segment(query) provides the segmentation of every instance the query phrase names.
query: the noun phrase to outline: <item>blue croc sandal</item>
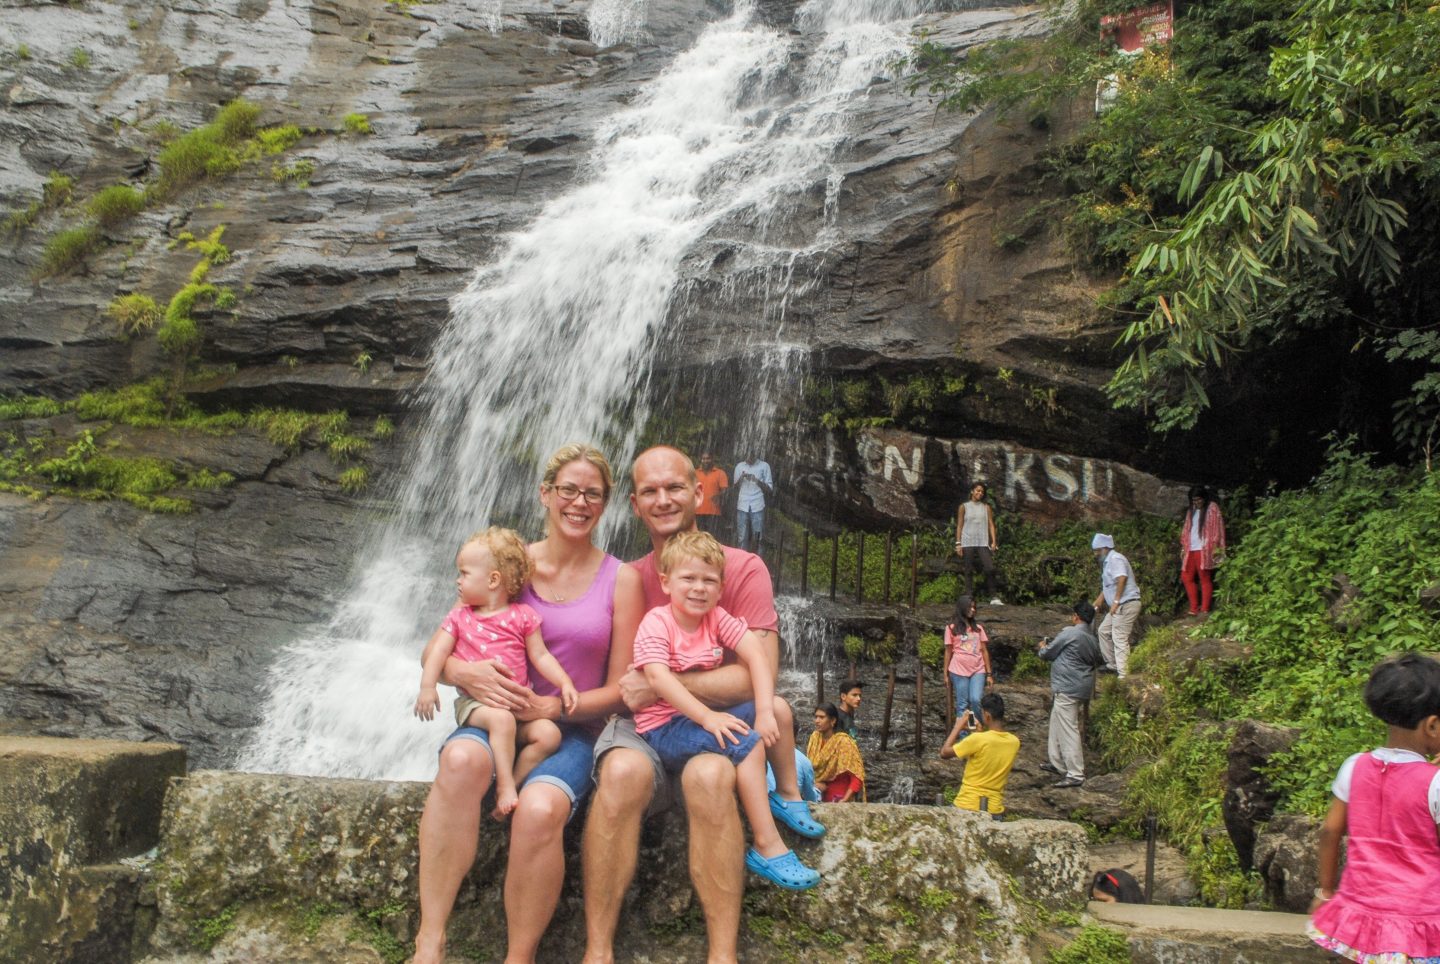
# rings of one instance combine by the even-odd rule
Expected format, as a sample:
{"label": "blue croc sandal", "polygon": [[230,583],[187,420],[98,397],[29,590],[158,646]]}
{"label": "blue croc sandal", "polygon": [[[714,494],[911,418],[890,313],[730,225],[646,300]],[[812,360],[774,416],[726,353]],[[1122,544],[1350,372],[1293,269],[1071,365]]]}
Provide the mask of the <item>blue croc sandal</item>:
{"label": "blue croc sandal", "polygon": [[814,819],[807,803],[803,801],[786,801],[774,791],[769,792],[769,804],[772,815],[782,824],[802,836],[813,839],[821,838],[826,833],[826,828]]}
{"label": "blue croc sandal", "polygon": [[810,889],[820,882],[821,876],[818,872],[804,865],[791,850],[777,857],[768,859],[752,848],[746,852],[745,864],[748,870],[782,888],[798,891]]}

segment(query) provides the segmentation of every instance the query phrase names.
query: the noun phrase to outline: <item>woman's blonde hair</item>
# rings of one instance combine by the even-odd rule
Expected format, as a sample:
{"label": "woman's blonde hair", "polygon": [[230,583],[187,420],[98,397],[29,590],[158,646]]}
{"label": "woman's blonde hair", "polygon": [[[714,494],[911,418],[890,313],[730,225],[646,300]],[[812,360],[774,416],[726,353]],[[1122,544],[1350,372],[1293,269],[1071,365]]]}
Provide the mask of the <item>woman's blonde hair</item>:
{"label": "woman's blonde hair", "polygon": [[607,502],[613,487],[613,472],[607,459],[596,447],[583,443],[569,443],[556,450],[547,461],[541,483],[547,486],[553,486],[560,470],[572,462],[583,460],[595,467],[601,475],[605,501]]}
{"label": "woman's blonde hair", "polygon": [[658,572],[669,575],[672,569],[686,559],[694,559],[718,569],[723,579],[725,560],[723,547],[713,536],[702,531],[694,530],[674,534],[667,541],[660,552]]}
{"label": "woman's blonde hair", "polygon": [[514,530],[493,526],[471,535],[462,546],[474,544],[481,545],[489,551],[502,578],[507,597],[511,600],[515,599],[531,576],[533,568],[522,539]]}

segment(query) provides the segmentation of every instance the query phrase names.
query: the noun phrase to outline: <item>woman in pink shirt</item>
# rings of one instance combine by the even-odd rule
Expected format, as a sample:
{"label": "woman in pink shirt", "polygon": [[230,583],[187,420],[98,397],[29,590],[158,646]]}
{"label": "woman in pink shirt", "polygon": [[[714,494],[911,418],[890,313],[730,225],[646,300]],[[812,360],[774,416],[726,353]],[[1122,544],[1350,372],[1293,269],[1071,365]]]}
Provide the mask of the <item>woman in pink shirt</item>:
{"label": "woman in pink shirt", "polygon": [[944,628],[944,661],[954,694],[955,718],[961,721],[968,712],[978,724],[981,718],[979,706],[987,685],[991,682],[991,661],[988,646],[988,635],[982,625],[975,619],[976,605],[971,596],[962,596],[957,600],[954,621]]}

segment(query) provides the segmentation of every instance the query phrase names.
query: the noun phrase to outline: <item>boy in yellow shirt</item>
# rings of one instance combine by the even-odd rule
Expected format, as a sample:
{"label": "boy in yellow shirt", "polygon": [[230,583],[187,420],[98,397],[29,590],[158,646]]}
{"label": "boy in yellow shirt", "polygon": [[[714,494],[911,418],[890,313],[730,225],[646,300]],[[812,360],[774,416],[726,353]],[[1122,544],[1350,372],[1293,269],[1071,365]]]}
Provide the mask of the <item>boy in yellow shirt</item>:
{"label": "boy in yellow shirt", "polygon": [[1001,819],[1004,811],[1003,798],[1006,785],[1020,746],[1019,738],[1004,728],[1005,707],[1003,699],[996,693],[984,695],[980,703],[984,729],[960,738],[962,727],[975,728],[974,716],[969,713],[957,720],[939,753],[942,759],[967,759],[961,787],[954,800],[954,806],[968,810],[990,812],[996,820]]}

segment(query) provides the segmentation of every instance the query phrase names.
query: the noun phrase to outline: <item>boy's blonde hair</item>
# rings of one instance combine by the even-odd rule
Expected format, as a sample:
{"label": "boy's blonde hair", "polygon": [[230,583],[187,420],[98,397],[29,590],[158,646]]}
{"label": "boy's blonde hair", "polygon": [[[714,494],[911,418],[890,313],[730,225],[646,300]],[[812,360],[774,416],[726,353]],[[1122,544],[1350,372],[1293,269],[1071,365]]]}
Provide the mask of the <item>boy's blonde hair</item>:
{"label": "boy's blonde hair", "polygon": [[495,563],[496,569],[501,575],[507,597],[512,600],[519,595],[532,573],[533,567],[526,551],[525,544],[515,530],[492,526],[471,535],[463,545],[479,544],[490,552]]}
{"label": "boy's blonde hair", "polygon": [[695,530],[676,533],[669,538],[660,552],[658,569],[660,573],[668,575],[675,566],[687,559],[694,559],[716,568],[723,578],[725,559],[723,547],[713,536],[702,531]]}

